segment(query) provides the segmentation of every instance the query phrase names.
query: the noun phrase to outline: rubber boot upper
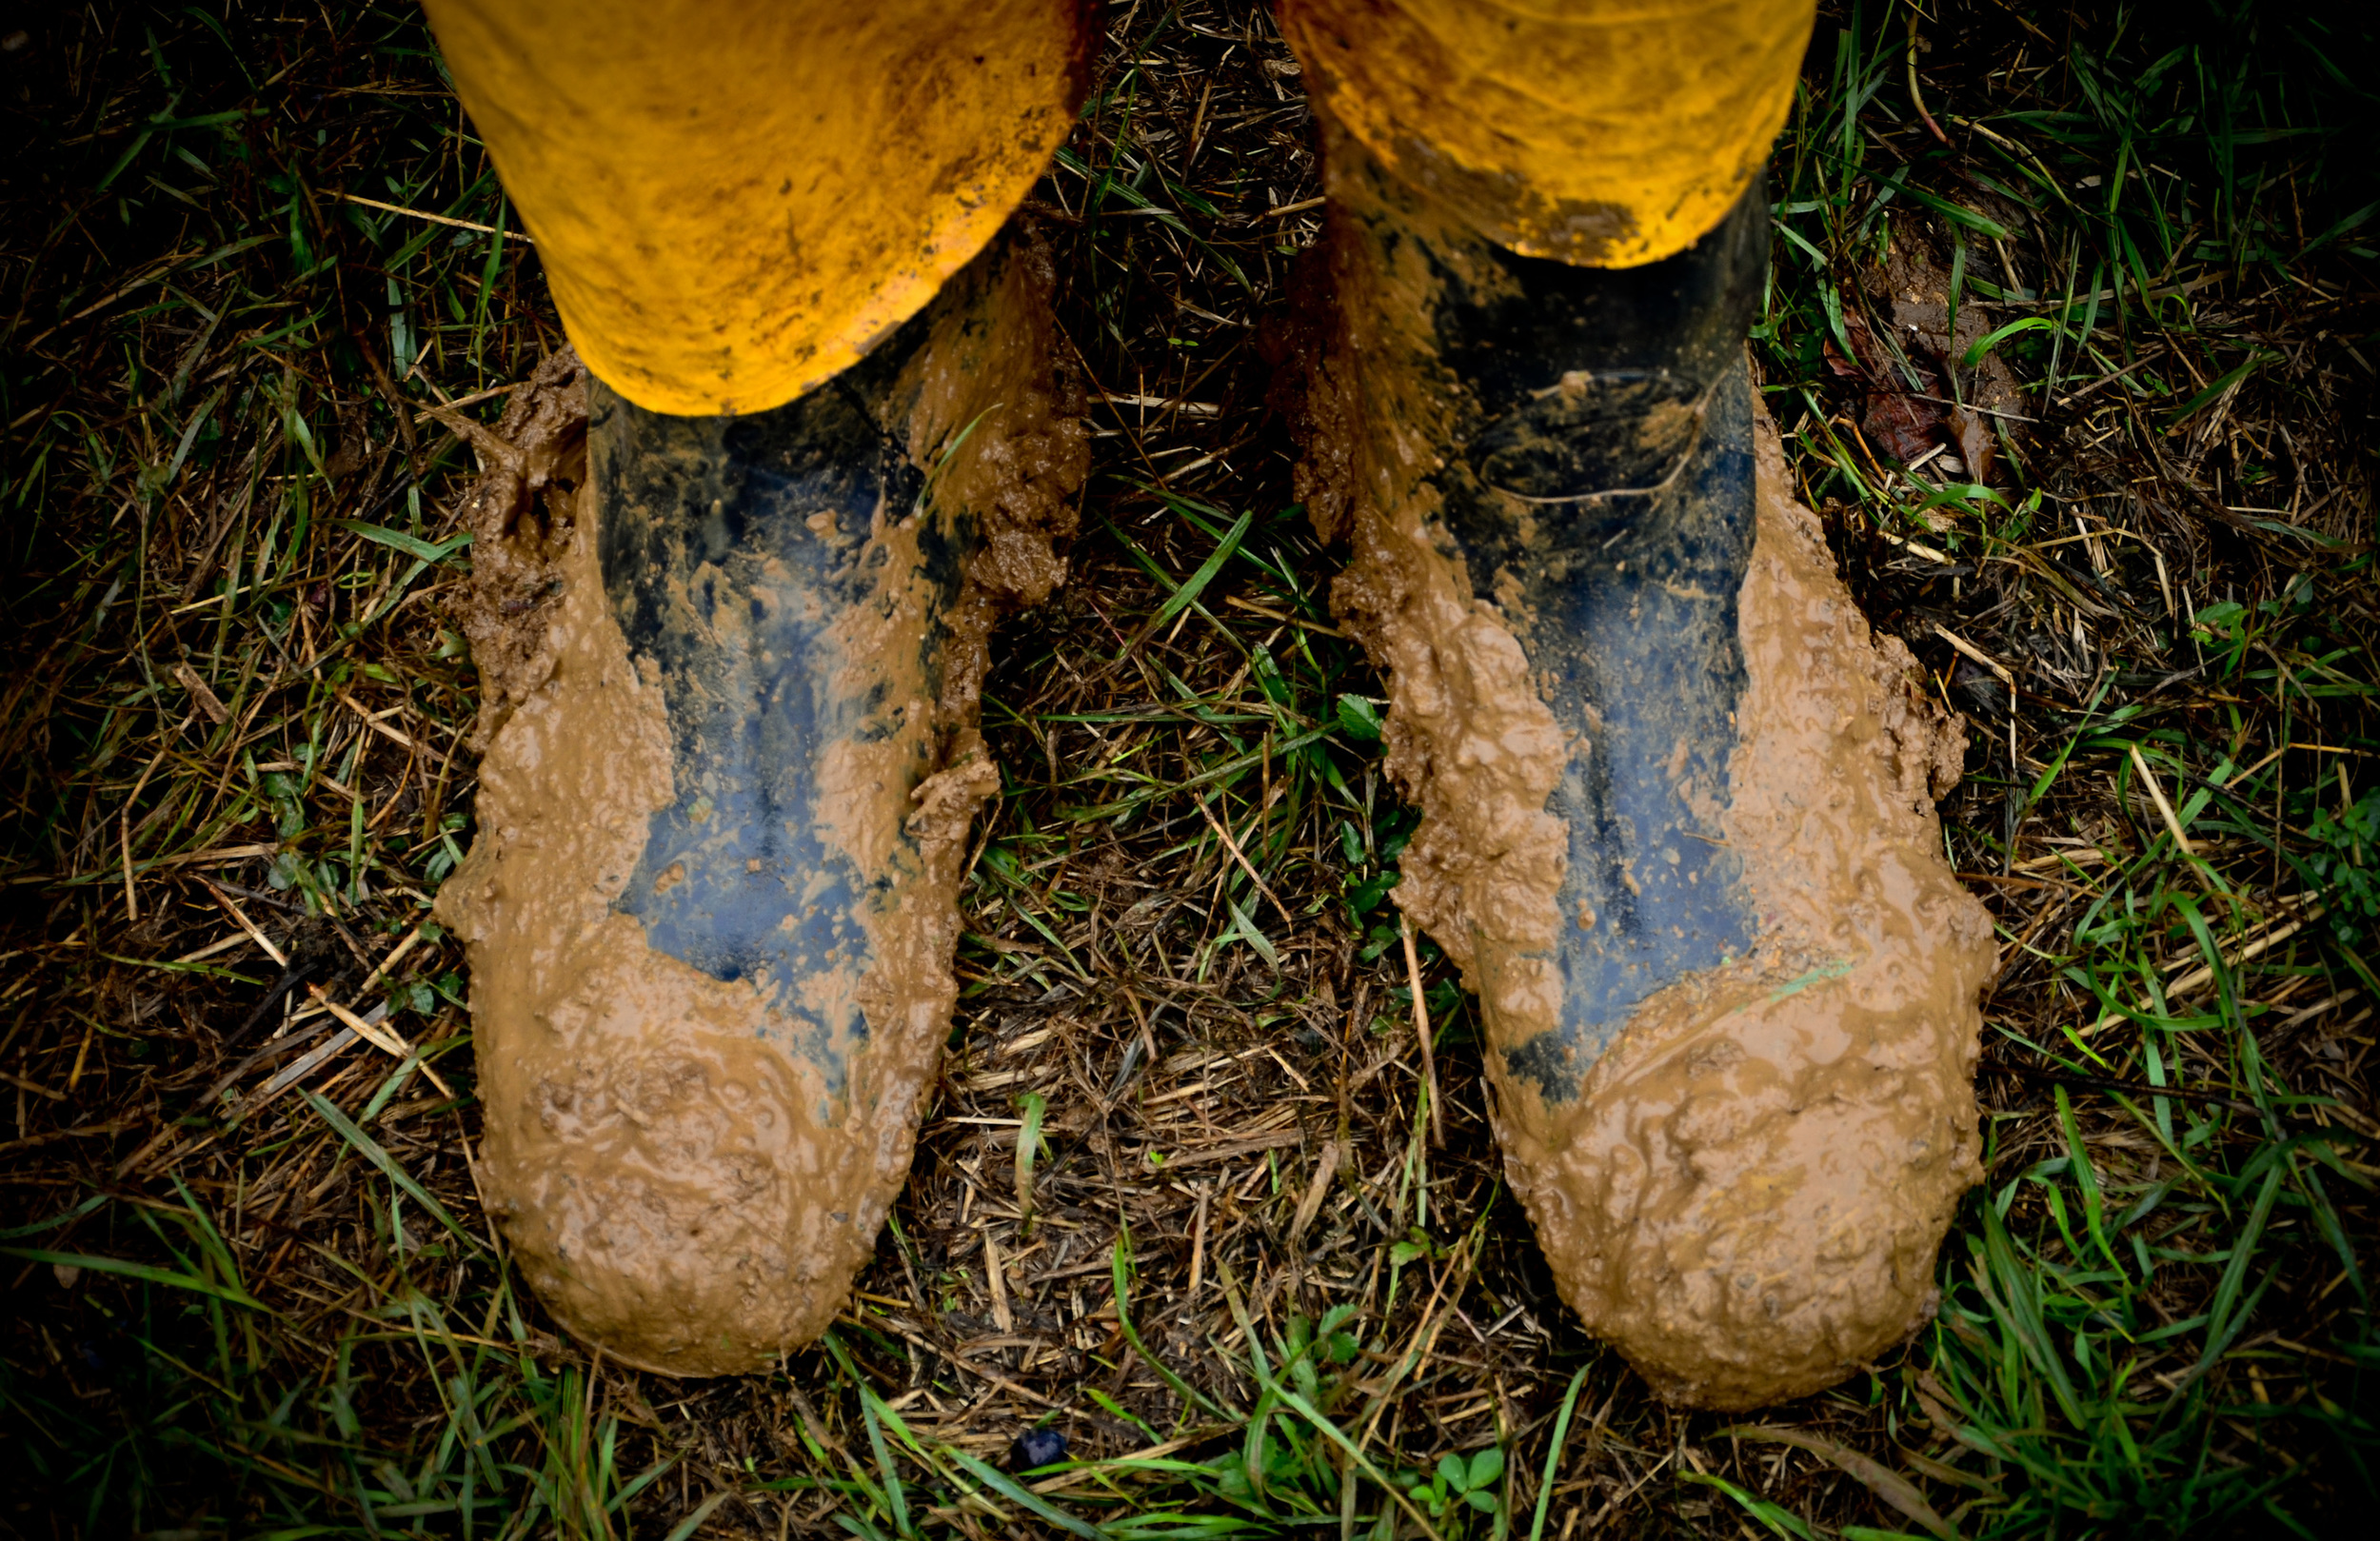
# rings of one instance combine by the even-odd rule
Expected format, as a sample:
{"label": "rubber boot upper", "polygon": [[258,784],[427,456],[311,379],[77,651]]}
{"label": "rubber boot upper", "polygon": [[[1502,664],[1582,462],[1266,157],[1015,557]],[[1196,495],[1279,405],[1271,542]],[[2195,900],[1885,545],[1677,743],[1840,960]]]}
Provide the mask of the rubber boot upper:
{"label": "rubber boot upper", "polygon": [[1438,358],[1462,385],[1475,420],[1460,426],[1462,464],[1441,482],[1440,520],[1479,600],[1501,605],[1529,659],[1537,685],[1570,750],[1549,807],[1569,835],[1555,958],[1563,998],[1560,1024],[1506,1049],[1506,1064],[1554,1100],[1568,1097],[1639,1001],[1682,977],[1746,954],[1755,929],[1739,865],[1719,826],[1744,672],[1735,603],[1754,538],[1750,388],[1740,345],[1764,257],[1765,212],[1755,188],[1722,226],[1682,255],[1640,268],[1606,272],[1483,247],[1498,282],[1475,287],[1450,268],[1432,318]]}
{"label": "rubber boot upper", "polygon": [[[518,622],[542,627],[482,767],[478,839],[439,905],[467,942],[486,1129],[481,1179],[536,1294],[569,1329],[624,1361],[682,1374],[750,1371],[816,1337],[838,1313],[901,1184],[950,1024],[957,886],[970,816],[999,781],[974,729],[987,631],[1000,613],[1046,596],[1083,467],[1080,415],[1051,351],[1046,258],[1021,237],[998,246],[861,365],[783,407],[736,418],[664,417],[591,387],[586,479],[566,524],[545,531],[551,598]],[[483,535],[501,550],[528,537],[484,509]]]}
{"label": "rubber boot upper", "polygon": [[1976,994],[1993,962],[1989,919],[1943,863],[1933,799],[1955,780],[1963,734],[1920,694],[1906,648],[1873,635],[1844,591],[1810,514],[1794,502],[1774,431],[1751,388],[1741,340],[1764,244],[1756,201],[1677,259],[1616,273],[1517,258],[1381,168],[1324,124],[1331,228],[1304,296],[1303,364],[1284,403],[1304,449],[1299,486],[1322,534],[1352,547],[1333,605],[1389,677],[1388,767],[1422,811],[1395,898],[1459,966],[1479,1001],[1492,1114],[1510,1175],[1566,1300],[1671,1400],[1726,1409],[1814,1392],[1891,1348],[1929,1309],[1934,1255],[1960,1195],[1975,1178]]}
{"label": "rubber boot upper", "polygon": [[[944,688],[942,651],[973,524],[964,508],[920,504],[926,479],[879,415],[902,350],[897,344],[785,407],[737,419],[664,417],[600,389],[592,435],[604,515],[599,548],[605,591],[633,662],[659,683],[672,739],[673,800],[652,815],[646,843],[615,906],[643,924],[646,944],[724,983],[746,982],[767,1008],[757,1031],[816,1067],[828,1095],[843,1092],[850,1055],[868,1038],[859,986],[878,958],[868,921],[920,876],[914,839],[864,829],[866,794],[880,786],[916,787],[948,751],[924,716]],[[905,635],[884,636],[864,623],[871,609],[911,620]],[[869,787],[848,785],[847,771],[863,763]],[[914,527],[889,540],[880,531],[905,521]],[[863,639],[876,656],[851,655]]]}

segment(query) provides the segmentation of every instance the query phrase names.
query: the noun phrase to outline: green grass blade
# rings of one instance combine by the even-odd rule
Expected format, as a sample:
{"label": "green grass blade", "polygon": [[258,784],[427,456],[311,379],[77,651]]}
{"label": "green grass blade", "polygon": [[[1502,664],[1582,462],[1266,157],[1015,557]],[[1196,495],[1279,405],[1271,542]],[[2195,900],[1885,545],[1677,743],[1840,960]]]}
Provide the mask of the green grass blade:
{"label": "green grass blade", "polygon": [[1128,1274],[1130,1258],[1127,1236],[1120,1230],[1111,1256],[1111,1277],[1120,1331],[1136,1353],[1188,1407],[1198,1408],[1216,1417],[1237,1422],[1241,1420],[1185,1381],[1147,1349],[1132,1320],[1129,1306]]}
{"label": "green grass blade", "polygon": [[952,1447],[944,1452],[965,1472],[1003,1497],[1047,1523],[1088,1541],[1104,1541],[1100,1530],[1034,1493],[980,1459]]}
{"label": "green grass blade", "polygon": [[1591,1366],[1582,1366],[1574,1375],[1561,1402],[1550,1441],[1539,1492],[1529,1534],[1529,1541],[1540,1541],[1548,1513],[1551,1497],[1577,1402]]}
{"label": "green grass blade", "polygon": [[[1185,607],[1195,602],[1236,552],[1254,522],[1256,514],[1251,510],[1239,516],[1215,549],[1188,578],[1173,588],[1167,599],[1142,626],[1135,642],[1153,635]],[[1153,570],[1161,582],[1166,582],[1160,568]]]}
{"label": "green grass blade", "polygon": [[475,1251],[485,1251],[485,1243],[463,1228],[438,1199],[422,1187],[392,1156],[333,1104],[309,1089],[302,1093],[307,1102],[345,1140],[409,1197],[419,1204],[448,1231]]}
{"label": "green grass blade", "polygon": [[1817,1541],[1808,1523],[1792,1513],[1714,1474],[1684,1472],[1678,1475],[1681,1481],[1711,1487],[1725,1494],[1774,1534],[1795,1541]]}
{"label": "green grass blade", "polygon": [[0,1245],[0,1254],[31,1262],[76,1268],[122,1275],[151,1283],[198,1293],[248,1308],[271,1314],[271,1309],[242,1291],[188,1274],[121,1259]]}

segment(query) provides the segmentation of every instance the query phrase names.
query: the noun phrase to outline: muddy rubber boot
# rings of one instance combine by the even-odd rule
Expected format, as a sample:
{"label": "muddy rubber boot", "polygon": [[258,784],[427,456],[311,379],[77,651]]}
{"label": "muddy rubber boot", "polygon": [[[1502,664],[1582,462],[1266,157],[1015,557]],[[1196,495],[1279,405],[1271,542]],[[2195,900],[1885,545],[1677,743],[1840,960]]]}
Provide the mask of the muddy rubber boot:
{"label": "muddy rubber boot", "polygon": [[1334,604],[1390,677],[1389,765],[1423,814],[1396,899],[1458,962],[1482,1004],[1495,1117],[1506,1162],[1567,1301],[1674,1402],[1741,1409],[1818,1390],[1891,1347],[1930,1309],[1933,1257],[1961,1193],[1976,1179],[1977,992],[1994,961],[1988,918],[1944,865],[1932,800],[1957,779],[1964,733],[1918,695],[1906,648],[1873,637],[1835,575],[1812,516],[1792,502],[1777,442],[1749,381],[1743,341],[1767,257],[1758,189],[1695,248],[1647,267],[1607,271],[1522,257],[1486,243],[1330,133],[1331,232],[1304,305],[1319,324],[1290,416],[1306,448],[1299,487],[1322,532],[1353,546]]}
{"label": "muddy rubber boot", "polygon": [[482,610],[473,644],[505,714],[482,764],[478,840],[439,903],[467,945],[486,1134],[479,1177],[536,1293],[569,1330],[626,1363],[680,1374],[748,1372],[818,1336],[841,1307],[902,1182],[950,1023],[958,880],[971,815],[1000,782],[975,731],[987,630],[1002,611],[1046,597],[1085,465],[1079,416],[1052,356],[1047,257],[1017,237],[997,245],[863,362],[785,406],[735,418],[663,417],[589,385],[584,475],[549,453],[542,521],[522,472],[481,500]]}

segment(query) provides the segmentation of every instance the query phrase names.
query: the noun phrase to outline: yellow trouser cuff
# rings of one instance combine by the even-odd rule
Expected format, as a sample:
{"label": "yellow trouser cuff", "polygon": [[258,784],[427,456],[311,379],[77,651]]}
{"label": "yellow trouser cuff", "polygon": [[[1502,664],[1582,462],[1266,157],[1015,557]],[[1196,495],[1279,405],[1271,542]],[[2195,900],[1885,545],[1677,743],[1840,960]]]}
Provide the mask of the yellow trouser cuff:
{"label": "yellow trouser cuff", "polygon": [[1786,115],[1815,10],[1813,0],[1281,0],[1281,29],[1304,65],[1311,100],[1375,153],[1399,180],[1440,200],[1490,239],[1524,253],[1592,266],[1630,267],[1676,254],[1717,225],[1762,165]]}
{"label": "yellow trouser cuff", "polygon": [[589,369],[629,400],[653,411],[691,415],[748,412],[781,405],[845,367],[922,306],[996,234],[1070,129],[1082,85],[1087,31],[1077,0],[876,0],[841,7],[786,0],[424,0],[458,89],[539,251],[566,330]]}

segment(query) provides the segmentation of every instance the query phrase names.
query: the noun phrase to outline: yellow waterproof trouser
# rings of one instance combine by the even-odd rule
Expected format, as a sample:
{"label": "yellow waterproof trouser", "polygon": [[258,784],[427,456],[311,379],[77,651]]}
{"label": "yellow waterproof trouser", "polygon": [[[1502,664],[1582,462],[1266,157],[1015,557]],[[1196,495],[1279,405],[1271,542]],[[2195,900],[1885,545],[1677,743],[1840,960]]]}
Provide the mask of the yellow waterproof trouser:
{"label": "yellow waterproof trouser", "polygon": [[[460,93],[539,252],[567,332],[591,371],[639,406],[685,415],[756,411],[783,404],[856,361],[989,242],[1072,128],[1093,38],[1086,0],[424,0]],[[1815,0],[1280,0],[1283,32],[1303,62],[1313,100],[1409,184],[1439,198],[1491,239],[1526,253],[1594,266],[1631,267],[1676,254],[1717,223],[1757,169],[1785,116]]]}

